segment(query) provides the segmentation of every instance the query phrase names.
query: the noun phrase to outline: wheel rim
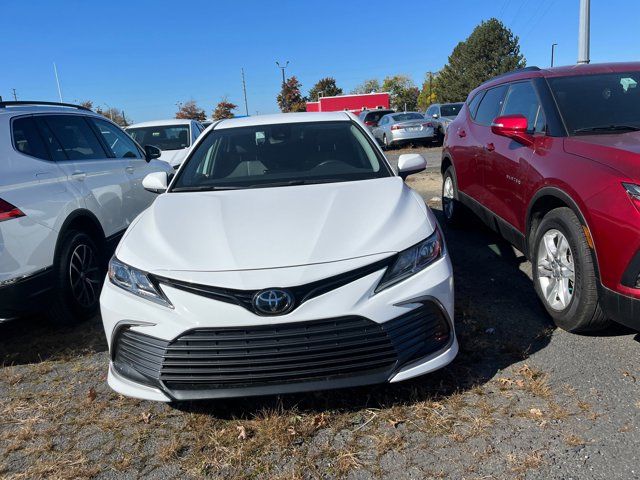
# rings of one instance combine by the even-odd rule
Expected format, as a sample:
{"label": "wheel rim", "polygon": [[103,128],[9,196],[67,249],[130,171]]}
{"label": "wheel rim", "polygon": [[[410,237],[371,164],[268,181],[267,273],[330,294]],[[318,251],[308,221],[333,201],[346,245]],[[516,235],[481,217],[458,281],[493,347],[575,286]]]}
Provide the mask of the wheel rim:
{"label": "wheel rim", "polygon": [[554,228],[544,234],[538,247],[537,262],[538,281],[543,297],[550,308],[556,311],[561,311],[567,308],[571,302],[575,289],[575,270],[574,257],[568,241],[564,234]]}
{"label": "wheel rim", "polygon": [[449,175],[445,179],[443,187],[443,193],[442,197],[443,201],[443,209],[446,217],[451,218],[453,214],[454,202],[453,204],[454,196],[453,180]]}
{"label": "wheel rim", "polygon": [[100,281],[99,267],[97,257],[90,245],[80,244],[74,250],[71,256],[69,272],[72,294],[76,301],[82,306],[86,308],[93,306],[96,302],[98,297]]}

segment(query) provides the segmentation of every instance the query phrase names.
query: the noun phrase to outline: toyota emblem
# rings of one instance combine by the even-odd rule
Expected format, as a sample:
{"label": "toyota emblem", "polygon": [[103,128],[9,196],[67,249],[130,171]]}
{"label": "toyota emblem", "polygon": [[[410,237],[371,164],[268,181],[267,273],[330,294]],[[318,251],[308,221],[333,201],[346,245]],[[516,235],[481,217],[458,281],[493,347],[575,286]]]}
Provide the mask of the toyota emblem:
{"label": "toyota emblem", "polygon": [[287,291],[279,289],[267,289],[259,292],[254,296],[253,301],[254,306],[257,311],[258,312],[265,315],[280,315],[288,312],[293,308],[294,303],[292,295]]}

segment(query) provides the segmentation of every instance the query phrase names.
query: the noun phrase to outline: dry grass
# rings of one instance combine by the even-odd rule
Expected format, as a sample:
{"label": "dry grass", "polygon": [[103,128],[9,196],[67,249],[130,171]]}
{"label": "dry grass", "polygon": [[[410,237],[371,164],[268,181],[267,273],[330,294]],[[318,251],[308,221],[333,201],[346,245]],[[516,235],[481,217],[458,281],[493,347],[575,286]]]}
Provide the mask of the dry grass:
{"label": "dry grass", "polygon": [[510,454],[507,456],[507,460],[511,466],[510,471],[517,474],[521,474],[531,470],[537,469],[543,465],[544,461],[544,457],[541,450],[537,450],[530,453],[520,455]]}

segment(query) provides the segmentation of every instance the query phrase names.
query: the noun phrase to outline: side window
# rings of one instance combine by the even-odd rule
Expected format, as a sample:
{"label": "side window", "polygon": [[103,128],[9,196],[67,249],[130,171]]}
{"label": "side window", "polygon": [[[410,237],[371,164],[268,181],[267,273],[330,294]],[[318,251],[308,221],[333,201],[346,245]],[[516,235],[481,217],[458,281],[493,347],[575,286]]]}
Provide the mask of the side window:
{"label": "side window", "polygon": [[12,126],[12,137],[15,149],[23,154],[46,160],[50,159],[49,155],[46,148],[33,117],[22,117],[14,120]]}
{"label": "side window", "polygon": [[93,123],[116,158],[142,158],[140,153],[136,146],[129,136],[111,123],[98,118],[88,117],[87,121]]}
{"label": "side window", "polygon": [[529,81],[515,83],[511,85],[505,99],[502,115],[522,114],[527,118],[528,130],[531,133],[540,133],[546,131],[546,123],[538,97],[533,86]]}
{"label": "side window", "polygon": [[433,111],[433,107],[432,106],[430,107],[426,110],[425,115],[426,117],[430,117],[432,115]]}
{"label": "side window", "polygon": [[482,99],[477,110],[475,121],[480,124],[486,126],[490,126],[493,121],[500,113],[507,88],[506,84],[488,90]]}
{"label": "side window", "polygon": [[474,120],[476,115],[478,106],[483,97],[485,92],[483,91],[479,91],[468,104],[471,117],[472,117]]}
{"label": "side window", "polygon": [[57,142],[68,160],[81,160],[100,159],[107,158],[107,154],[103,149],[93,131],[83,117],[79,115],[53,115],[42,117],[43,121],[50,129],[50,133]]}

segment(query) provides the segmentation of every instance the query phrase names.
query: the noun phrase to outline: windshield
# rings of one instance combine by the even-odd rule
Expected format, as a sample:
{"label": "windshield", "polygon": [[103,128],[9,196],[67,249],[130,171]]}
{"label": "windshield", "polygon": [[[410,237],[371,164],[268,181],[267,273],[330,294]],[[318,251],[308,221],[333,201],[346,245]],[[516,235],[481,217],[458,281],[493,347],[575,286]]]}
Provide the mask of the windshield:
{"label": "windshield", "polygon": [[442,118],[443,117],[454,117],[458,115],[463,106],[463,103],[455,103],[457,104],[453,104],[441,105],[440,109]]}
{"label": "windshield", "polygon": [[348,121],[264,125],[212,130],[199,144],[180,171],[171,191],[185,191],[264,187],[359,180],[390,176],[392,173],[367,136],[357,127]]}
{"label": "windshield", "polygon": [[374,122],[378,122],[383,116],[392,112],[393,111],[385,110],[381,110],[379,111],[371,112],[367,113],[366,118],[365,116],[365,121]]}
{"label": "windshield", "polygon": [[153,145],[163,150],[177,150],[189,147],[190,143],[189,129],[189,125],[174,125],[147,127],[142,127],[128,128],[127,133],[142,146],[149,145]]}
{"label": "windshield", "polygon": [[640,72],[612,73],[565,77],[549,78],[548,82],[558,105],[561,114],[568,130],[569,135],[615,133],[640,129],[640,89],[638,85],[640,78]]}
{"label": "windshield", "polygon": [[400,122],[412,120],[423,120],[424,118],[423,114],[417,113],[404,113],[400,114],[397,114],[392,116],[395,122]]}

